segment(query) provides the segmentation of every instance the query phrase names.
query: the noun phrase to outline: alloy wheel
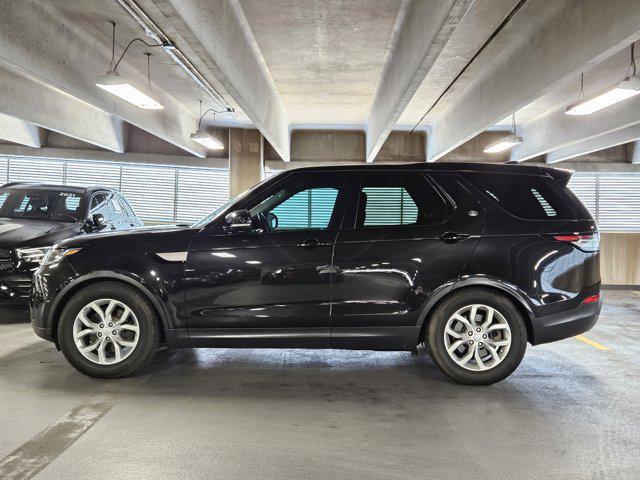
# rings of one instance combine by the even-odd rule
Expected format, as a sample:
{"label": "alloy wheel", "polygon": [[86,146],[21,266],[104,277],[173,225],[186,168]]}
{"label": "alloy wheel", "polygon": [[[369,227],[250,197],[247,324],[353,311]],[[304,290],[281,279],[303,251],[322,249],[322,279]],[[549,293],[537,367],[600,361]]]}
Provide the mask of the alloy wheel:
{"label": "alloy wheel", "polygon": [[457,364],[463,368],[474,371],[485,371],[493,368],[502,362],[507,355],[511,346],[511,330],[505,318],[499,311],[492,307],[480,304],[473,304],[464,307],[456,311],[447,321],[444,332],[444,340],[445,348],[450,358]]}
{"label": "alloy wheel", "polygon": [[136,348],[140,335],[140,327],[137,319],[130,307],[120,301],[112,299],[100,299],[91,302],[82,308],[75,318],[73,326],[73,338],[76,346],[81,354],[90,361],[102,365],[110,365],[119,363],[128,357]]}

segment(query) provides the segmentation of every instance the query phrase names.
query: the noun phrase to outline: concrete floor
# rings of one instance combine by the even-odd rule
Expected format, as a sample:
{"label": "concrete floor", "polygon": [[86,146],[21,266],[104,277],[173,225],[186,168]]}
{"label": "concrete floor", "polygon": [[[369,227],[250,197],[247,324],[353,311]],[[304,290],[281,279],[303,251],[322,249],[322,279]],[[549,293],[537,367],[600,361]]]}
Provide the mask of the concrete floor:
{"label": "concrete floor", "polygon": [[529,349],[519,369],[509,379],[490,387],[475,388],[456,385],[439,373],[424,351],[416,359],[405,353],[249,350],[162,350],[144,375],[122,381],[97,381],[73,371],[52,345],[37,338],[26,324],[0,321],[0,459],[0,478],[127,478],[189,478],[344,479],[348,478],[517,479],[535,478],[608,479],[640,478],[637,456],[640,451],[640,292],[605,291],[605,307],[598,325],[584,336],[611,349],[606,352],[575,338]]}

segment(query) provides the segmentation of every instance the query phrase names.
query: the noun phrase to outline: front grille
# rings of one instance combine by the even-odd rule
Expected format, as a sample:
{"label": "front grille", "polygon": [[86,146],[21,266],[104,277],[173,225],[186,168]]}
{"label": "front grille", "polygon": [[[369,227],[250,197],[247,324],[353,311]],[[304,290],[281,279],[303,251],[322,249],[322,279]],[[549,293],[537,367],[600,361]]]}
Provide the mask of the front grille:
{"label": "front grille", "polygon": [[9,270],[13,268],[12,254],[12,250],[8,249],[0,249],[0,271],[5,271]]}
{"label": "front grille", "polygon": [[3,280],[2,284],[8,288],[7,292],[12,292],[18,296],[16,297],[27,298],[29,297],[32,282],[31,278],[9,278]]}

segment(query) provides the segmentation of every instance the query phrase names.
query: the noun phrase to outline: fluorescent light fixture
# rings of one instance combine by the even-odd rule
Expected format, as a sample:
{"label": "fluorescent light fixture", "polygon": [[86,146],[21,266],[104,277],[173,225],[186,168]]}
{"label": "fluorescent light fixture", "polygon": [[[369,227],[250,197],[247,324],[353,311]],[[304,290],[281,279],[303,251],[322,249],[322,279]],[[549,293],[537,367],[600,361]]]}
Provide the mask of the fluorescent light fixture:
{"label": "fluorescent light fixture", "polygon": [[199,129],[190,135],[191,139],[209,149],[214,150],[220,150],[224,149],[223,143],[213,137],[203,130]]}
{"label": "fluorescent light fixture", "polygon": [[129,83],[115,71],[111,70],[104,75],[99,76],[96,82],[96,86],[115,95],[124,100],[140,108],[145,109],[157,110],[165,108],[161,104],[136,88]]}
{"label": "fluorescent light fixture", "polygon": [[510,134],[485,147],[484,152],[487,153],[498,153],[513,147],[523,141],[522,137],[518,136],[514,134]]}
{"label": "fluorescent light fixture", "polygon": [[596,94],[581,100],[568,107],[565,113],[569,115],[587,115],[593,113],[634,96],[640,94],[640,76],[631,76],[604,90]]}

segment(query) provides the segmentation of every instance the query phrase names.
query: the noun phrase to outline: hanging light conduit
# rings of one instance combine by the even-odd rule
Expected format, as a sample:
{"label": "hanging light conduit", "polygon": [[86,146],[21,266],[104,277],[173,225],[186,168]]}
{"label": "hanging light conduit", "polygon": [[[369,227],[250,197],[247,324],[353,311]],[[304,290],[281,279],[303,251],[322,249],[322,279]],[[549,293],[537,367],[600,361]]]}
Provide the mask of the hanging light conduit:
{"label": "hanging light conduit", "polygon": [[113,0],[123,9],[144,29],[146,35],[156,41],[173,60],[176,64],[180,66],[198,86],[202,89],[226,112],[230,113],[237,122],[234,110],[231,106],[215,89],[188,59],[172,42],[156,23],[132,0]]}

